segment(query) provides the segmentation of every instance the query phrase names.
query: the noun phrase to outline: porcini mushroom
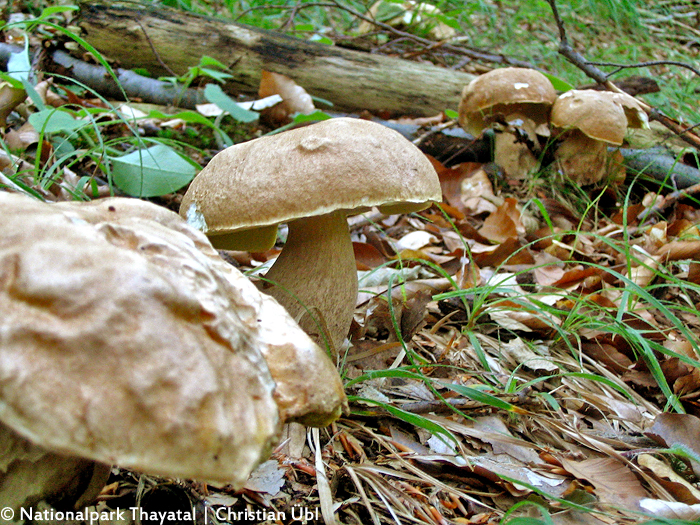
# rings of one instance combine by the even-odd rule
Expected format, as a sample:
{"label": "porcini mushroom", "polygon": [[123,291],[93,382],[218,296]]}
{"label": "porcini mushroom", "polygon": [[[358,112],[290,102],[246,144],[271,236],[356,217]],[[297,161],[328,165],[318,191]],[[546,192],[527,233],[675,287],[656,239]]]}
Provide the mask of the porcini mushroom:
{"label": "porcini mushroom", "polygon": [[[260,293],[242,274],[219,258],[203,234],[187,226],[177,214],[143,201],[110,198],[94,203],[44,204],[28,197],[0,192],[0,423],[49,453],[127,467],[154,474],[229,483],[239,488],[276,442],[283,420],[297,418],[325,422],[337,417],[346,402],[337,372],[319,349],[274,300]],[[271,375],[263,351],[276,358],[280,354],[314,364],[315,377],[292,378]],[[0,476],[3,487],[9,483],[18,463],[9,461]]]}
{"label": "porcini mushroom", "polygon": [[[93,224],[118,223],[140,228],[153,222],[179,232],[189,238],[196,248],[209,259],[218,274],[234,282],[238,300],[256,306],[248,315],[255,316],[258,326],[259,350],[263,355],[276,385],[274,395],[283,421],[299,422],[305,425],[323,427],[338,418],[347,405],[343,384],[334,365],[323,350],[306,337],[298,337],[300,332],[297,325],[276,302],[263,295],[234,268],[228,264],[224,264],[217,252],[203,234],[187,225],[180,216],[165,208],[136,199],[112,199],[108,198],[81,204],[75,203],[56,203],[56,208],[65,208],[68,213],[79,213],[81,218]],[[239,310],[237,314],[242,315],[244,310]]]}
{"label": "porcini mushroom", "polygon": [[460,125],[467,131],[475,136],[479,136],[485,129],[493,127],[496,131],[494,150],[494,161],[511,177],[521,179],[536,171],[539,167],[537,135],[548,136],[547,124],[550,109],[556,98],[556,93],[548,77],[532,69],[507,67],[493,70],[474,79],[464,88],[458,109]]}
{"label": "porcini mushroom", "polygon": [[556,129],[561,140],[554,154],[556,166],[565,176],[580,185],[594,184],[614,172],[614,164],[608,150],[609,146],[619,146],[623,143],[628,127],[644,127],[648,125],[646,114],[634,98],[626,94],[592,90],[570,90],[559,96],[553,106],[551,113],[551,126]]}
{"label": "porcini mushroom", "polygon": [[347,214],[360,213],[376,206],[385,213],[406,213],[420,210],[441,199],[441,190],[435,170],[420,150],[396,132],[376,123],[357,119],[336,118],[291,131],[257,139],[230,147],[216,155],[202,172],[195,177],[182,201],[180,212],[187,222],[205,232],[216,248],[259,251],[271,248],[275,241],[278,223],[288,222],[288,236],[283,250],[266,276],[275,286],[268,290],[316,341],[323,343],[326,326],[333,345],[338,348],[346,336],[350,326],[357,296],[356,264],[346,219]]}

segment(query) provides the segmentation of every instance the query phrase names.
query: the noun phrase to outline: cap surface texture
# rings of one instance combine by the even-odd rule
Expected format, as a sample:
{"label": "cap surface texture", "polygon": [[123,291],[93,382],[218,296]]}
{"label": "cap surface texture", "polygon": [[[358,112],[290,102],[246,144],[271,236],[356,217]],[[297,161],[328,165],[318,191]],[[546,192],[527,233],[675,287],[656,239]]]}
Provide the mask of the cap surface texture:
{"label": "cap surface texture", "polygon": [[194,180],[182,201],[180,213],[188,222],[211,236],[241,230],[270,226],[300,218],[327,214],[339,210],[354,212],[366,211],[373,206],[384,206],[391,214],[423,208],[427,202],[441,200],[441,190],[432,165],[416,147],[398,133],[380,124],[358,119],[334,118],[301,128],[235,145],[217,154]]}
{"label": "cap surface texture", "polygon": [[[242,274],[219,258],[203,235],[186,226],[177,215],[145,202],[110,199],[85,204],[65,203],[50,205],[26,197],[0,192],[0,380],[0,420],[39,446],[58,452],[169,476],[228,482],[240,487],[260,459],[265,459],[279,432],[280,418],[274,393],[275,385],[260,349],[271,345],[298,346],[301,353],[313,353],[314,345],[275,301],[259,292]],[[280,326],[281,334],[270,335],[271,325]]]}
{"label": "cap surface texture", "polygon": [[[531,69],[510,67],[496,69],[477,77],[464,87],[459,106],[459,123],[466,130],[477,136],[487,126],[483,116],[500,111],[507,113],[531,112],[534,120],[538,122],[547,116],[547,109],[556,99],[556,93],[551,83],[547,77],[537,71]],[[546,108],[536,108],[539,104]]]}

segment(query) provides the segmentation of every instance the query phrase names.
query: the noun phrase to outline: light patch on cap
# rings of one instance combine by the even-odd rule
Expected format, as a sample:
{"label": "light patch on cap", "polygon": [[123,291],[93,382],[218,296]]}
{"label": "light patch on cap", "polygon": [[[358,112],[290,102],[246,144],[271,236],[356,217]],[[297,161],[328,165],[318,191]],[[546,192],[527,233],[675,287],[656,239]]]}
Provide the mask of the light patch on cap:
{"label": "light patch on cap", "polygon": [[330,137],[317,136],[315,135],[311,135],[303,138],[300,142],[298,148],[303,151],[303,150],[311,152],[322,149],[327,146],[333,144],[334,140]]}
{"label": "light patch on cap", "polygon": [[196,202],[192,202],[186,212],[186,222],[191,226],[205,233],[208,231],[208,226],[205,219],[204,215],[198,210]]}
{"label": "light patch on cap", "polygon": [[518,90],[521,89],[525,89],[529,87],[529,84],[527,83],[523,83],[517,82],[513,84],[514,89]]}

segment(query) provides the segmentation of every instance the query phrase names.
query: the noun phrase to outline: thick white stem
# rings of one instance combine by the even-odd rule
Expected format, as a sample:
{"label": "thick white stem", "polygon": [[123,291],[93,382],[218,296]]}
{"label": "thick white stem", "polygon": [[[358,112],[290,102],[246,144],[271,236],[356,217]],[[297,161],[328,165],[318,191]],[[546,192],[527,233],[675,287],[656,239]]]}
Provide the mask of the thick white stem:
{"label": "thick white stem", "polygon": [[265,291],[276,298],[299,323],[302,328],[322,347],[327,346],[324,337],[326,328],[335,349],[339,348],[349,330],[357,298],[357,275],[355,259],[345,214],[341,212],[297,220],[289,223],[289,235],[283,250],[265,277],[277,284]]}

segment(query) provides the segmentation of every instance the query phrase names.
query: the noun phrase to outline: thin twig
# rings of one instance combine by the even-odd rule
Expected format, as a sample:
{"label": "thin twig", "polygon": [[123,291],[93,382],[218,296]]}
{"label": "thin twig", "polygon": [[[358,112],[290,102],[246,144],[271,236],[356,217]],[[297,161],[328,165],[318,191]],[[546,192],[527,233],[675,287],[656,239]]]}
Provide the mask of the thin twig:
{"label": "thin twig", "polygon": [[699,194],[700,192],[700,183],[699,183],[684,189],[675,191],[663,197],[662,201],[641,212],[637,217],[642,224],[647,218],[660,213],[683,198]]}
{"label": "thin twig", "polygon": [[265,4],[251,7],[239,13],[233,20],[235,23],[246,15],[254,11],[264,9],[269,9],[292,10],[296,12],[304,8],[313,7],[329,7],[333,8],[337,6],[333,3],[321,2],[309,2],[309,3],[289,5]]}
{"label": "thin twig", "polygon": [[172,76],[177,78],[179,75],[172,70],[162,59],[157,51],[148,34],[143,26],[140,21],[141,20],[135,19],[136,23],[138,24],[141,29],[148,44],[154,56],[161,66]]}
{"label": "thin twig", "polygon": [[568,40],[564,26],[559,14],[558,9],[556,4],[556,0],[548,0],[552,10],[556,25],[559,31],[560,40],[559,53],[561,54],[585,73],[590,78],[601,84],[610,84],[608,77],[603,71],[588,63],[585,58],[572,48]]}
{"label": "thin twig", "polygon": [[685,68],[693,72],[695,75],[700,76],[700,70],[683,62],[666,60],[660,60],[658,61],[651,61],[632,64],[624,64],[608,62],[594,62],[588,61],[585,63],[596,66],[603,66],[616,67],[620,69],[625,69],[647,67],[662,65],[672,65]]}

